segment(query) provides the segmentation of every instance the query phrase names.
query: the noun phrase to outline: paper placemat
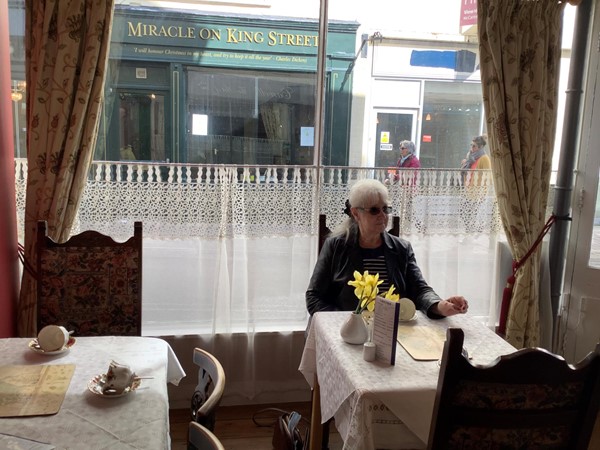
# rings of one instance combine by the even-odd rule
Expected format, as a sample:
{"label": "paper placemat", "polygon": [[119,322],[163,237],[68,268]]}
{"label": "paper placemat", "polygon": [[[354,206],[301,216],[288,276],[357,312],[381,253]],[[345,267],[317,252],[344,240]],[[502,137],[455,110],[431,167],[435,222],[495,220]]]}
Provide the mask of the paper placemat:
{"label": "paper placemat", "polygon": [[63,401],[76,365],[68,365],[22,365],[0,366],[0,417],[10,417],[44,415],[54,414],[58,412]]}
{"label": "paper placemat", "polygon": [[439,328],[426,326],[404,324],[400,323],[397,334],[399,342],[402,346],[411,356],[414,360],[436,360],[441,359],[445,340],[445,330]]}

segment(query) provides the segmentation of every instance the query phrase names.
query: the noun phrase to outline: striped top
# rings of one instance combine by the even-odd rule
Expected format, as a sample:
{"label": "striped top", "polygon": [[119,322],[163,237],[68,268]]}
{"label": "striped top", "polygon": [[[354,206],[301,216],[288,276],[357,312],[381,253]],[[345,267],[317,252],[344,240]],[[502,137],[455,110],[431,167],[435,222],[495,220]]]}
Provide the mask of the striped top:
{"label": "striped top", "polygon": [[384,255],[383,243],[379,248],[370,249],[360,248],[364,266],[364,270],[369,272],[369,274],[373,275],[377,273],[379,274],[379,280],[383,280],[383,283],[379,285],[379,294],[383,294],[389,289],[390,285],[387,272],[387,268]]}

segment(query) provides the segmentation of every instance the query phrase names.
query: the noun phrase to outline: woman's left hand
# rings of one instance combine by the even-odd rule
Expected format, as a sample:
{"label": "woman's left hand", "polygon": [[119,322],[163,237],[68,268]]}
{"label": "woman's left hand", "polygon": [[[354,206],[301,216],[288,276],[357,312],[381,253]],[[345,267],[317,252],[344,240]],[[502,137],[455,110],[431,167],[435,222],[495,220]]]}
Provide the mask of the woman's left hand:
{"label": "woman's left hand", "polygon": [[443,316],[451,316],[457,314],[463,314],[467,312],[468,308],[468,303],[466,299],[462,296],[453,296],[445,300],[440,301],[437,305],[438,313]]}

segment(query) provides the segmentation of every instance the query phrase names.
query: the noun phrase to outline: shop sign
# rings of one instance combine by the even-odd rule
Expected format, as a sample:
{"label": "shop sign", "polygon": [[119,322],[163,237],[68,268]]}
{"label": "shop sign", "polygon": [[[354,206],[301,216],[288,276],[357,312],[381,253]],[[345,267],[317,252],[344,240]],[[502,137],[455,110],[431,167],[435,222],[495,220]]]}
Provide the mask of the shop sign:
{"label": "shop sign", "polygon": [[[154,15],[150,12],[124,8],[117,11],[114,18],[111,40],[111,57],[148,61],[167,61],[194,64],[236,67],[241,65],[265,69],[316,70],[319,43],[317,22],[302,22],[257,20],[255,24],[241,18],[231,18],[228,22],[221,17],[187,14]],[[332,25],[328,34],[328,52],[337,55],[329,64],[331,70],[348,67],[347,58],[352,59],[357,25],[353,23]]]}
{"label": "shop sign", "polygon": [[477,0],[461,0],[461,4],[460,27],[464,26],[477,25]]}
{"label": "shop sign", "polygon": [[[283,24],[263,22],[257,25],[241,24],[233,19],[231,23],[213,22],[208,18],[191,15],[183,15],[179,18],[150,16],[124,12],[114,17],[112,41],[126,44],[192,48],[205,50],[278,52],[303,55],[316,55],[319,44],[318,30],[315,25],[314,29],[304,26],[298,29],[288,28]],[[330,30],[329,34],[347,36],[348,42],[354,41],[353,30],[341,33]]]}

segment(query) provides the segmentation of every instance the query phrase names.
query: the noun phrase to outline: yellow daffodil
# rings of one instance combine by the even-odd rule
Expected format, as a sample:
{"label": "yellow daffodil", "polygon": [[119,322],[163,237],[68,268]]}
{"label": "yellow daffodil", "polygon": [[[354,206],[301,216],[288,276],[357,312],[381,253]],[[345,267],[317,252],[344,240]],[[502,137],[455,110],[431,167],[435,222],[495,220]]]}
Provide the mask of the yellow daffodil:
{"label": "yellow daffodil", "polygon": [[399,294],[394,294],[395,286],[393,285],[391,285],[388,291],[385,293],[384,298],[385,298],[392,301],[398,302],[400,298]]}
{"label": "yellow daffodil", "polygon": [[365,271],[363,275],[359,271],[354,271],[354,280],[347,281],[349,282],[347,283],[355,288],[354,292],[359,301],[355,313],[359,314],[366,310],[373,311],[375,304],[375,299],[379,291],[378,286],[384,281],[379,279],[379,274],[370,275],[368,271]]}

